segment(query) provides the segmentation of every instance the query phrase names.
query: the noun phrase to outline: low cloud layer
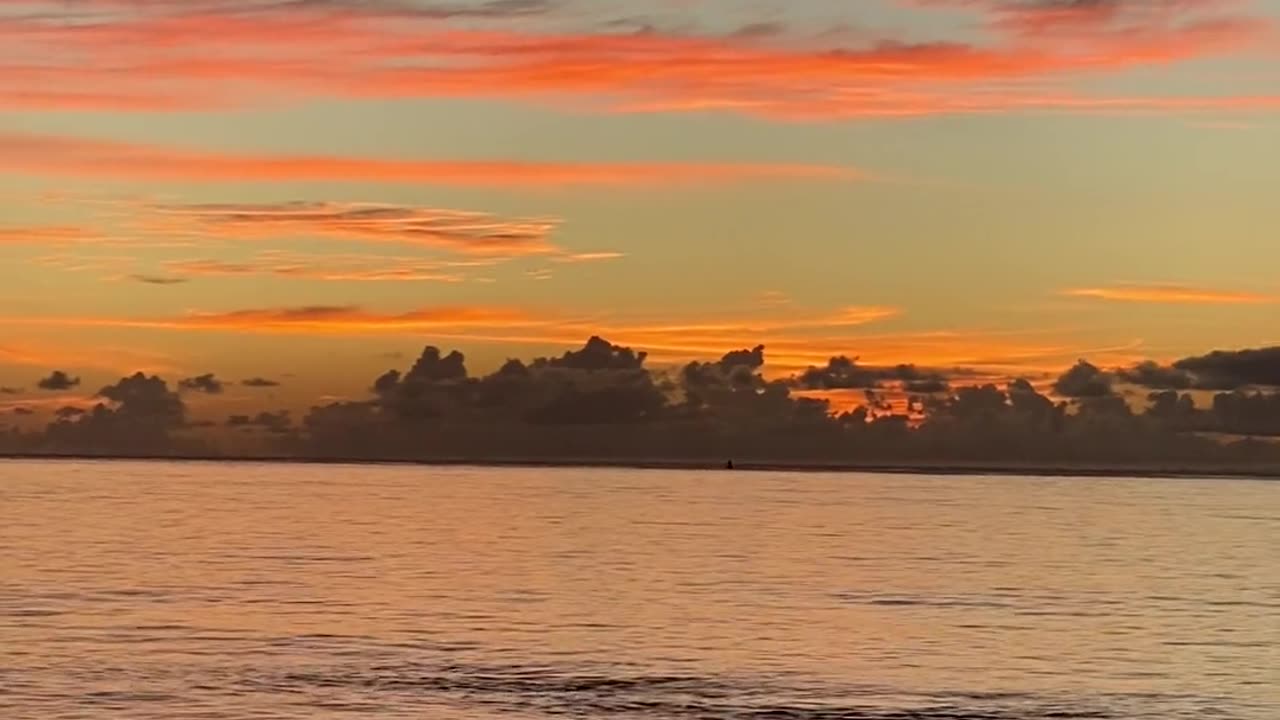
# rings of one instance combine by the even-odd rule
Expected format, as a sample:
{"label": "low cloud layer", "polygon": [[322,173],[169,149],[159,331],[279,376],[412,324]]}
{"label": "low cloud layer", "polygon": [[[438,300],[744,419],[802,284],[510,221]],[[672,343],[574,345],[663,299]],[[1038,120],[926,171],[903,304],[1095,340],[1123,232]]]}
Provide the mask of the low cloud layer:
{"label": "low cloud layer", "polygon": [[1169,365],[1148,361],[1119,371],[1119,377],[1128,383],[1158,390],[1236,390],[1245,388],[1280,389],[1280,347],[1222,351],[1216,351],[1203,355],[1180,359]]}
{"label": "low cloud layer", "polygon": [[[970,463],[1232,468],[1280,467],[1280,445],[1257,440],[1280,436],[1280,378],[1273,373],[1280,348],[1212,352],[1163,365],[1152,361],[1124,367],[1102,367],[1083,359],[1040,385],[1024,377],[998,383],[982,381],[970,367],[936,370],[913,364],[875,366],[842,355],[791,374],[767,375],[768,347],[758,344],[724,352],[718,358],[655,366],[646,352],[596,336],[576,349],[526,360],[511,359],[489,374],[473,375],[462,352],[426,346],[414,362],[369,377],[365,397],[319,404],[297,415],[287,409],[257,409],[214,422],[200,419],[191,405],[222,383],[211,373],[181,380],[173,390],[163,378],[137,373],[97,391],[92,407],[73,405],[55,411],[47,428],[6,435],[7,451],[106,454],[257,454],[338,459],[419,460],[611,459],[709,461],[726,457],[759,461],[872,463]],[[248,379],[242,385],[271,386],[270,380]],[[1197,390],[1211,385],[1237,385],[1231,390]],[[832,399],[854,400],[841,407]]]}
{"label": "low cloud layer", "polygon": [[1280,387],[1280,347],[1231,351],[1217,351],[1201,356],[1182,359],[1175,363],[1174,368],[1192,373],[1208,385],[1227,388],[1254,386]]}

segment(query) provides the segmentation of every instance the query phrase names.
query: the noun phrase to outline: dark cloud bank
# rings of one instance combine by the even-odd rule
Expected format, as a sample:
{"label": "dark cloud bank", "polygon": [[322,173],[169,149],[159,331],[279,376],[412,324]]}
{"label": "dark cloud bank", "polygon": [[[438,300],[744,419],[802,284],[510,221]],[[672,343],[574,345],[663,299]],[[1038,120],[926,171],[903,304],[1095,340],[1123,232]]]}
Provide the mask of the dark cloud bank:
{"label": "dark cloud bank", "polygon": [[[978,465],[1018,467],[1127,467],[1169,470],[1203,468],[1280,470],[1280,383],[1280,348],[1211,353],[1165,366],[1151,363],[1105,370],[1083,360],[1060,375],[1046,395],[1022,378],[1003,385],[973,385],[962,371],[905,366],[874,367],[843,356],[785,379],[764,378],[765,347],[731,351],[718,359],[660,371],[647,367],[645,353],[593,338],[580,349],[531,361],[511,360],[490,375],[472,377],[462,354],[427,347],[408,370],[391,370],[371,380],[367,398],[314,407],[298,418],[283,410],[267,410],[214,422],[192,422],[185,396],[220,392],[223,386],[212,374],[181,380],[172,388],[161,378],[137,374],[97,391],[98,404],[88,411],[66,408],[43,431],[9,431],[0,438],[6,452],[107,455],[243,455],[358,460],[594,461],[757,462],[869,465]],[[803,396],[805,391],[843,391],[864,399],[859,408],[836,414],[826,400]]]}

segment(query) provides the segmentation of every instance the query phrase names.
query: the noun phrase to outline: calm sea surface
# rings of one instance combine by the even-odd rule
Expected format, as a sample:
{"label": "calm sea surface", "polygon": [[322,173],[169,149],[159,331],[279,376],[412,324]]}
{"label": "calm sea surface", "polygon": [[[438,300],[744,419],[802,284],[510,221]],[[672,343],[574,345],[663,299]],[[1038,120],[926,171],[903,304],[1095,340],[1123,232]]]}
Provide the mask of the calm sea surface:
{"label": "calm sea surface", "polygon": [[221,464],[0,462],[0,718],[243,719],[428,718],[612,718],[716,720],[1280,719],[1280,483],[1228,480],[1050,479],[660,471],[372,467]]}

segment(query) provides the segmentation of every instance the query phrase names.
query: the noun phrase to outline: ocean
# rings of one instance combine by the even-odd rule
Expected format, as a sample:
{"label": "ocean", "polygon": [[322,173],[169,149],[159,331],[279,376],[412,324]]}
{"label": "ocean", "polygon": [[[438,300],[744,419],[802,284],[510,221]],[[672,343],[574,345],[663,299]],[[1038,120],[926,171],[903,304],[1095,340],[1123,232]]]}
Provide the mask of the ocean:
{"label": "ocean", "polygon": [[1280,719],[1280,483],[1259,480],[999,477],[712,471],[131,462],[0,462],[0,718],[160,720],[602,718],[709,720]]}

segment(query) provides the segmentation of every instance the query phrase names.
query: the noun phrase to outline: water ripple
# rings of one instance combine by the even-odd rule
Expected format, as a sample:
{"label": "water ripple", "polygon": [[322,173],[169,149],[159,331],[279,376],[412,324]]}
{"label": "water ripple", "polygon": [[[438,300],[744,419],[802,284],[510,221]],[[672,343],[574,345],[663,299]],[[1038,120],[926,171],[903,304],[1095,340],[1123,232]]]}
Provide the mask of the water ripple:
{"label": "water ripple", "polygon": [[554,717],[633,720],[1275,720],[1280,717],[1280,562],[1280,482],[987,478],[764,473],[742,475],[663,471],[312,466],[220,464],[0,462],[0,720],[543,720]]}
{"label": "water ripple", "polygon": [[[1022,693],[955,693],[918,696],[896,707],[884,697],[888,689],[824,687],[757,678],[749,681],[684,675],[622,674],[619,670],[480,665],[448,664],[432,667],[411,664],[321,671],[294,672],[248,683],[256,691],[309,694],[316,689],[342,689],[387,703],[392,697],[407,705],[424,698],[449,699],[463,706],[476,704],[550,716],[657,718],[679,720],[1099,720],[1119,717],[1102,710],[1044,701]],[[862,694],[861,702],[849,698]]]}

